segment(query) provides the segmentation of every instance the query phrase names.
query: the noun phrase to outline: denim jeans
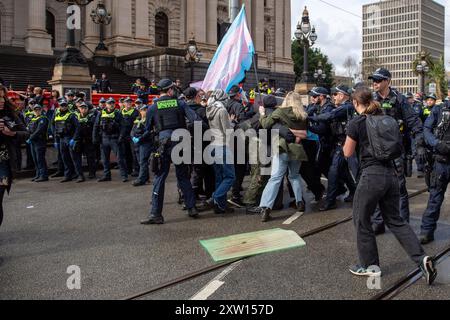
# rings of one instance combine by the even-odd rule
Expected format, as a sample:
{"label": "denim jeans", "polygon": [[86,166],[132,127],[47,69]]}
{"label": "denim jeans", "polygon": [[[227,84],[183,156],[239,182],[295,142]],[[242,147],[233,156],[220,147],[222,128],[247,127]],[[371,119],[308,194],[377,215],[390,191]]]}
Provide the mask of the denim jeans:
{"label": "denim jeans", "polygon": [[273,209],[277,196],[280,186],[287,171],[289,170],[289,180],[292,186],[296,201],[297,202],[301,202],[303,198],[302,191],[302,184],[300,176],[301,161],[289,160],[288,154],[284,153],[277,155],[273,156],[272,165],[271,177],[265,188],[261,200],[260,207],[265,208]]}
{"label": "denim jeans", "polygon": [[227,194],[230,190],[234,183],[236,178],[235,173],[235,168],[233,164],[228,163],[227,159],[231,158],[230,157],[230,150],[225,146],[219,146],[214,148],[213,155],[217,162],[214,165],[215,177],[216,189],[212,197],[217,205],[221,208],[225,209],[227,205]]}

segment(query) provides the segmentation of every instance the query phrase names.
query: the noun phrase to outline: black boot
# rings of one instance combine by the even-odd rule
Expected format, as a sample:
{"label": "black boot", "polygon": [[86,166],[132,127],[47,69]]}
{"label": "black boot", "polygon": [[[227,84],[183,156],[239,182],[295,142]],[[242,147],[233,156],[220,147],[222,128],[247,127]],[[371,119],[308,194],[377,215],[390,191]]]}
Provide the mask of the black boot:
{"label": "black boot", "polygon": [[199,213],[197,209],[198,208],[193,207],[195,208],[189,209],[188,210],[188,216],[191,218],[197,218],[199,217]]}
{"label": "black boot", "polygon": [[373,223],[372,228],[376,236],[384,234],[386,231],[385,226],[384,224],[378,225],[380,224],[374,224]]}
{"label": "black boot", "polygon": [[50,178],[59,178],[64,177],[64,173],[60,172],[56,172],[56,173],[50,176]]}
{"label": "black boot", "polygon": [[297,212],[303,213],[307,210],[306,209],[305,201],[300,201],[302,202],[298,202],[296,206],[297,208]]}
{"label": "black boot", "polygon": [[319,210],[322,212],[329,211],[337,209],[337,204],[335,203],[324,203],[326,204],[322,206]]}
{"label": "black boot", "polygon": [[271,220],[271,215],[270,217],[271,211],[271,209],[267,208],[261,208],[261,213],[262,221],[263,223],[267,222]]}

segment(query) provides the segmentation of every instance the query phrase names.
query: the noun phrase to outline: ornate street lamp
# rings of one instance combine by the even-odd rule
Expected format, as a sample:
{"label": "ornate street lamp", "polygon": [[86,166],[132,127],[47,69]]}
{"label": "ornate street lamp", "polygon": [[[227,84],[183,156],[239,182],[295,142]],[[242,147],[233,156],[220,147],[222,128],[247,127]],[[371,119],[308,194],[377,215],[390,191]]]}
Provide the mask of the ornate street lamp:
{"label": "ornate street lamp", "polygon": [[112,19],[111,15],[107,10],[103,2],[103,0],[101,0],[98,4],[96,9],[93,9],[90,15],[93,22],[100,25],[100,41],[97,47],[96,46],[96,51],[107,51],[108,49],[104,43],[104,28],[105,26],[110,24]]}
{"label": "ornate street lamp", "polygon": [[302,80],[303,82],[308,83],[309,79],[308,64],[308,49],[314,45],[318,38],[316,31],[314,26],[311,27],[310,19],[309,17],[309,13],[306,6],[305,7],[301,22],[297,23],[297,28],[295,33],[295,37],[299,44],[303,46],[304,50],[304,58]]}
{"label": "ornate street lamp", "polygon": [[189,63],[190,67],[190,82],[192,83],[194,79],[194,65],[195,63],[199,63],[203,55],[198,49],[197,44],[195,40],[195,37],[193,37],[189,40],[188,44],[186,48],[186,52],[185,61]]}
{"label": "ornate street lamp", "polygon": [[320,86],[325,80],[327,76],[323,69],[322,68],[322,63],[323,62],[319,61],[318,68],[315,72],[313,76],[316,81],[317,85]]}
{"label": "ornate street lamp", "polygon": [[[69,65],[87,65],[86,59],[84,57],[81,53],[76,47],[75,38],[75,28],[67,28],[67,41],[66,48],[62,56],[57,59],[57,63]],[[77,5],[81,7],[86,6],[94,0],[55,0],[58,2],[63,3],[67,3],[69,7],[73,5]],[[69,13],[67,17],[70,17]]]}
{"label": "ornate street lamp", "polygon": [[426,58],[426,54],[425,52],[421,52],[421,60],[416,67],[417,72],[419,73],[421,82],[420,88],[422,93],[425,93],[425,79],[426,75],[430,70],[428,64],[425,59]]}

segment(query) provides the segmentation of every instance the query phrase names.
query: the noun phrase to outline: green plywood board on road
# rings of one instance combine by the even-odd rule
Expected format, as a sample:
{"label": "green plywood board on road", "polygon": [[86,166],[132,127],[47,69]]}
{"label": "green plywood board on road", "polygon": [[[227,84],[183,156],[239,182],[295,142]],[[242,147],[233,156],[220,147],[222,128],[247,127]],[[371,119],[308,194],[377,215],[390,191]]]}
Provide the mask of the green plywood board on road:
{"label": "green plywood board on road", "polygon": [[296,232],[277,228],[269,230],[255,232],[242,234],[207,240],[201,240],[200,243],[211,256],[215,262],[219,262],[262,254],[303,247],[306,243]]}

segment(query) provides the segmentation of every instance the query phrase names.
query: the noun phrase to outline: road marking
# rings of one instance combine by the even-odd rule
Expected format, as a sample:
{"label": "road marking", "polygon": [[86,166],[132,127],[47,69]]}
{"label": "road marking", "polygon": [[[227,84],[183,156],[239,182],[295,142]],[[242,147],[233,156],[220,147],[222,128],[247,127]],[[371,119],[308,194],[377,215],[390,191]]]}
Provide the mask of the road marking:
{"label": "road marking", "polygon": [[283,225],[289,225],[291,224],[302,216],[303,216],[304,213],[300,212],[298,212],[296,213],[284,222]]}
{"label": "road marking", "polygon": [[234,263],[227,268],[216,277],[212,280],[203,288],[190,299],[190,300],[197,301],[205,301],[220,288],[225,282],[223,281],[222,280],[242,263],[242,260],[241,260]]}
{"label": "road marking", "polygon": [[408,192],[409,193],[416,193],[420,190],[409,189]]}

